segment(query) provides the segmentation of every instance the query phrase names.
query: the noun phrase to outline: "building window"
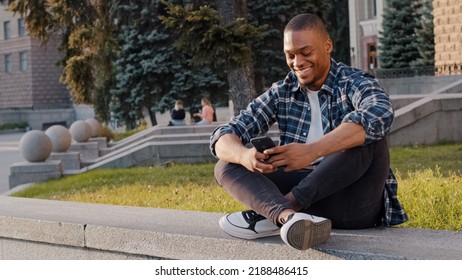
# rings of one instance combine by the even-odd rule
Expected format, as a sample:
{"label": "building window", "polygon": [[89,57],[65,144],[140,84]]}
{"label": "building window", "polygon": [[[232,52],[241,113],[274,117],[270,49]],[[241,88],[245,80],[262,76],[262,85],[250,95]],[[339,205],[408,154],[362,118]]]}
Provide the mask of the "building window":
{"label": "building window", "polygon": [[25,27],[24,18],[19,18],[18,21],[18,33],[19,37],[27,36],[26,35],[26,31]]}
{"label": "building window", "polygon": [[12,55],[11,54],[7,54],[4,56],[5,66],[5,72],[8,73],[12,73],[13,71]]}
{"label": "building window", "polygon": [[367,19],[375,19],[377,16],[377,11],[376,0],[368,0],[367,3]]}
{"label": "building window", "polygon": [[3,25],[4,31],[4,39],[6,40],[10,38],[10,23],[9,21],[5,21]]}
{"label": "building window", "polygon": [[20,58],[20,69],[23,73],[24,72],[28,70],[28,53],[26,52],[22,52],[19,54]]}

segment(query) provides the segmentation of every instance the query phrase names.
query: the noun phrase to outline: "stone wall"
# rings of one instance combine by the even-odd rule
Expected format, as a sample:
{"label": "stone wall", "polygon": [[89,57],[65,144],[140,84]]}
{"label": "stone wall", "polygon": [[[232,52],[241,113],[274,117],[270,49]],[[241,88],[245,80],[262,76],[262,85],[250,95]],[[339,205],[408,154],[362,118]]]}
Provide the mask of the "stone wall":
{"label": "stone wall", "polygon": [[[20,61],[19,57],[21,52],[28,51],[30,43],[30,39],[26,37],[20,37],[7,40],[0,39],[0,108],[30,108],[33,106],[32,89],[32,74],[30,70],[24,72],[19,70],[20,68]],[[12,63],[12,72],[8,73],[5,69],[5,56],[10,54]]]}
{"label": "stone wall", "polygon": [[389,138],[390,146],[410,145],[419,144],[435,144],[448,141],[453,142],[458,142],[462,141],[462,131],[460,128],[460,121],[462,118],[462,94],[447,94],[429,95],[405,106],[395,111],[395,118]]}
{"label": "stone wall", "polygon": [[435,66],[437,69],[437,74],[442,75],[462,74],[462,2],[459,0],[433,0],[434,31],[435,37]]}
{"label": "stone wall", "polygon": [[[61,40],[52,36],[49,40],[46,45],[42,45],[39,41],[19,31],[18,25],[19,25],[20,16],[6,11],[6,6],[0,6],[0,91],[0,109],[59,109],[72,107],[69,93],[65,86],[60,82],[60,78],[63,68],[56,65],[63,55],[57,50]],[[7,55],[11,61],[11,67],[7,72],[5,62]],[[9,36],[5,36],[5,22],[9,22],[8,35]],[[21,65],[21,57],[25,59],[25,63]]]}
{"label": "stone wall", "polygon": [[64,109],[49,109],[45,110],[19,109],[8,109],[0,110],[0,125],[10,123],[27,122],[30,129],[44,130],[53,124],[60,124],[64,125],[68,127],[76,120],[75,115],[75,110],[72,108]]}
{"label": "stone wall", "polygon": [[33,108],[39,109],[58,108],[70,108],[72,105],[69,93],[65,85],[59,81],[63,68],[55,65],[60,60],[62,55],[58,51],[59,39],[51,38],[46,46],[41,46],[39,41],[31,40],[31,62],[32,84]]}
{"label": "stone wall", "polygon": [[462,80],[462,73],[459,75],[431,76],[426,76],[408,77],[402,78],[384,79],[382,78],[378,80],[382,86],[390,95],[401,94],[428,94],[436,92],[448,85],[459,80]]}

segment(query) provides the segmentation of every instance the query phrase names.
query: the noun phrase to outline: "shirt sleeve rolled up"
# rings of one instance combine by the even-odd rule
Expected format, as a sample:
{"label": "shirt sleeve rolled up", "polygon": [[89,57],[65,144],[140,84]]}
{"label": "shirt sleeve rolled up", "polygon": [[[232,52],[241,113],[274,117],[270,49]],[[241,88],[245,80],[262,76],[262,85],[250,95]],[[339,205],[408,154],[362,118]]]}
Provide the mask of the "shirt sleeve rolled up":
{"label": "shirt sleeve rolled up", "polygon": [[354,110],[349,113],[343,118],[343,122],[352,122],[360,124],[363,126],[366,132],[366,136],[365,145],[383,138],[390,132],[394,117],[394,113],[391,100],[387,94],[378,84],[375,80],[369,79],[371,80],[362,80],[358,86],[353,86],[349,94]]}

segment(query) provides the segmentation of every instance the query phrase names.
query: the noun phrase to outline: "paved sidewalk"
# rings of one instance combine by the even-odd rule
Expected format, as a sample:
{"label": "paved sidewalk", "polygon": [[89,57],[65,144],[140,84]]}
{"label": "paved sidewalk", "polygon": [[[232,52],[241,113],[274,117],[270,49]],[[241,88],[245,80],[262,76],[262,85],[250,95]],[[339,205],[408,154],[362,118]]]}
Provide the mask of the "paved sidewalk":
{"label": "paved sidewalk", "polygon": [[24,132],[20,132],[16,133],[5,133],[7,134],[0,133],[0,196],[9,191],[9,183],[10,167],[13,163],[25,161],[20,153],[19,148],[19,142],[21,138],[24,134]]}

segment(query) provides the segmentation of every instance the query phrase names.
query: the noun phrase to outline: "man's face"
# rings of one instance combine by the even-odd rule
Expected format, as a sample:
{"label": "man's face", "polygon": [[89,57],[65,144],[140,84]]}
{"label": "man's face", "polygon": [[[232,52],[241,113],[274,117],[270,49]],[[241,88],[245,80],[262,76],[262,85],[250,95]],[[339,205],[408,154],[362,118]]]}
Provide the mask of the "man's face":
{"label": "man's face", "polygon": [[322,34],[316,30],[303,30],[299,31],[288,31],[284,33],[284,51],[286,58],[287,65],[296,75],[300,83],[308,87],[308,89],[315,91],[321,88],[328,74],[330,67],[330,55],[332,51],[332,42],[328,36]]}

